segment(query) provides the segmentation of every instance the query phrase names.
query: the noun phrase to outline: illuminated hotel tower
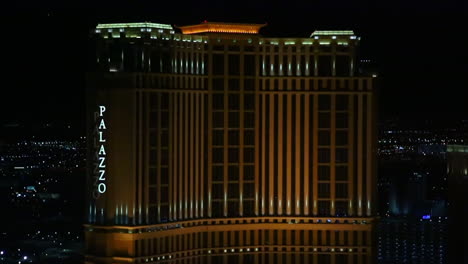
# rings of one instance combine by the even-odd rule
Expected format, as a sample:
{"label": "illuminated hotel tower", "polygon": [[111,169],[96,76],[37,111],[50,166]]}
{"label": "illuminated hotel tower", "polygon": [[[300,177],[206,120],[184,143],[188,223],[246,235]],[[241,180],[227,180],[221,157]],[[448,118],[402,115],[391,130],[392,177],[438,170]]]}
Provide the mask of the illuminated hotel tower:
{"label": "illuminated hotel tower", "polygon": [[265,38],[258,34],[261,24],[242,24],[206,22],[196,25],[178,27],[179,34],[170,25],[150,23],[100,24],[95,29],[97,70],[89,75],[88,87],[89,153],[89,174],[86,234],[86,263],[145,263],[150,262],[197,263],[372,263],[375,255],[372,248],[375,204],[375,103],[372,78],[368,76],[356,76],[356,50],[359,39],[352,31],[314,31],[309,38]]}

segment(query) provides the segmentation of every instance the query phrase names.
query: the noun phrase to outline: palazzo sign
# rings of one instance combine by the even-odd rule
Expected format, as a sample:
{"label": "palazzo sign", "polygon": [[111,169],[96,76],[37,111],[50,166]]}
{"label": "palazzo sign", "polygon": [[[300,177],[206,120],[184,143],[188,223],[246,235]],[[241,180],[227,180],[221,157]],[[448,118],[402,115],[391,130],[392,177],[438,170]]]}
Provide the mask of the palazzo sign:
{"label": "palazzo sign", "polygon": [[98,108],[98,112],[95,113],[96,123],[95,145],[96,149],[95,178],[94,187],[95,189],[94,194],[94,198],[97,199],[101,194],[105,193],[107,189],[106,180],[106,154],[105,145],[106,141],[105,136],[106,126],[104,116],[106,110],[105,106],[100,105]]}

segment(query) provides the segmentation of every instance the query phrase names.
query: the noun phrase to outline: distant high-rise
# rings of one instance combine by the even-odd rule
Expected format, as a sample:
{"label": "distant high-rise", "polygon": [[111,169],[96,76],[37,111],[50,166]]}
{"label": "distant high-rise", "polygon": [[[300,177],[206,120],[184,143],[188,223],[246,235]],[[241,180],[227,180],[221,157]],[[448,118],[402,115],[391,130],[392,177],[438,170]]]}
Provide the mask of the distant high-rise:
{"label": "distant high-rise", "polygon": [[468,232],[466,227],[468,212],[468,207],[466,204],[467,191],[468,185],[468,145],[447,145],[447,170],[449,182],[449,238],[450,236],[448,251],[448,263],[467,263],[468,259],[468,254],[466,248],[466,239]]}
{"label": "distant high-rise", "polygon": [[372,263],[375,256],[373,242],[376,179],[375,170],[375,102],[372,76],[356,76],[356,50],[359,40],[352,31],[314,31],[309,38],[265,38],[258,34],[262,24],[245,24],[206,22],[196,25],[178,27],[182,33],[176,33],[170,25],[149,23],[100,24],[95,28],[97,47],[97,70],[89,75],[88,105],[89,131],[89,188],[86,233],[86,263],[141,263],[195,258],[200,263],[239,263],[266,262],[272,252],[281,256],[270,260],[276,263]]}

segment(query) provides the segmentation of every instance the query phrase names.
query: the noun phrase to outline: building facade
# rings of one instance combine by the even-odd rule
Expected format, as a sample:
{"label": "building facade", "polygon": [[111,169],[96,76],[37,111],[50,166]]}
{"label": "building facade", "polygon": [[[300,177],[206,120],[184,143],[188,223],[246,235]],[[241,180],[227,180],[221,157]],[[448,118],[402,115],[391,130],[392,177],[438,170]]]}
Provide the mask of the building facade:
{"label": "building facade", "polygon": [[468,185],[468,145],[447,145],[447,171],[449,182],[449,226],[448,235],[450,239],[448,247],[448,263],[466,263],[468,260],[468,253],[466,250],[466,238],[468,232],[465,226],[466,224],[468,213],[468,207],[466,204],[466,192]]}
{"label": "building facade", "polygon": [[[87,222],[85,226],[86,242],[86,263],[133,263],[160,262],[240,263],[249,262],[288,263],[293,260],[302,263],[372,263],[375,256],[373,244],[375,205],[375,103],[372,76],[356,76],[356,55],[359,38],[351,31],[316,31],[308,38],[265,38],[258,34],[263,25],[206,22],[196,25],[174,28],[170,25],[150,23],[100,24],[96,27],[96,70],[88,75],[89,172]],[[272,253],[282,257],[270,257]]]}

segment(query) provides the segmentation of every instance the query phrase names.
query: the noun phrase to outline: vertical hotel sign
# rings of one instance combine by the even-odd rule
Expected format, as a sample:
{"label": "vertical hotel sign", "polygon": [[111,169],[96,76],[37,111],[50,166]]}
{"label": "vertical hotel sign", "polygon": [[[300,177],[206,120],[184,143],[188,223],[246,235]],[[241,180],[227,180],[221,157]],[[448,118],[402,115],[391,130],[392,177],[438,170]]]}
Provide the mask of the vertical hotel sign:
{"label": "vertical hotel sign", "polygon": [[106,155],[105,145],[106,141],[105,136],[106,129],[105,118],[106,107],[102,105],[98,105],[98,110],[95,114],[95,122],[96,126],[95,133],[95,147],[96,152],[95,155],[96,159],[95,168],[95,175],[94,188],[93,195],[96,200],[100,195],[106,192],[107,188],[106,181]]}

